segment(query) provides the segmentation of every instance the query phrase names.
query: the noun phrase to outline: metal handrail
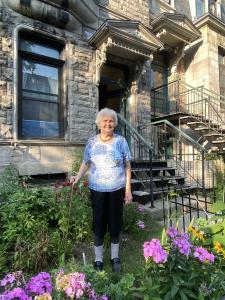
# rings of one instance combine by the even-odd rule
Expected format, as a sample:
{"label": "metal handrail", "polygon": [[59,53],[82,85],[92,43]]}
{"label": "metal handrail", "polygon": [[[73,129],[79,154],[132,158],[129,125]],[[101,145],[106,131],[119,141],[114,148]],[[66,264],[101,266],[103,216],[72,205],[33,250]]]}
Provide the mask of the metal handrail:
{"label": "metal handrail", "polygon": [[169,126],[170,127],[182,136],[189,141],[198,148],[201,150],[199,151],[205,151],[205,148],[200,144],[193,139],[179,128],[177,127],[167,120],[162,120],[160,121],[150,122],[144,125],[139,127],[141,129],[145,128],[152,125],[159,125],[163,123]]}
{"label": "metal handrail", "polygon": [[[127,135],[127,131],[133,139],[133,141],[137,142],[138,154],[139,161],[142,157],[142,152],[144,149],[144,154],[147,163],[149,166],[149,170],[148,168],[149,174],[149,181],[150,179],[149,185],[150,183],[149,190],[149,194],[151,206],[152,208],[154,207],[153,190],[153,182],[152,169],[153,149],[152,145],[147,142],[137,131],[137,130],[130,125],[120,114],[117,114],[119,121],[123,126],[125,130],[125,135]],[[146,187],[143,181],[143,178],[139,178],[142,184],[146,189]],[[135,150],[134,152],[134,156],[133,158],[135,162]],[[137,146],[135,145],[131,145],[135,148]]]}
{"label": "metal handrail", "polygon": [[[150,122],[144,125],[139,127],[141,129],[146,128],[149,126],[166,125],[173,129],[180,137],[182,137],[191,143],[192,146],[199,151],[202,158],[202,161],[204,165],[204,160],[206,149],[200,144],[193,139],[187,134],[167,120],[162,120],[160,121]],[[202,183],[200,184],[198,180],[197,180],[179,163],[173,159],[177,167],[183,170],[184,172],[188,177],[193,179],[197,184],[199,186],[203,188],[204,188],[205,183],[204,182],[204,175],[202,178]],[[201,167],[204,168],[204,166]]]}
{"label": "metal handrail", "polygon": [[122,117],[118,112],[117,114],[118,118],[121,122],[125,124],[125,126],[129,128],[129,130],[135,134],[138,138],[139,139],[143,142],[143,144],[147,147],[152,151],[153,149],[152,145],[147,142],[138,132],[135,128],[131,126],[129,122],[127,122],[127,120]]}

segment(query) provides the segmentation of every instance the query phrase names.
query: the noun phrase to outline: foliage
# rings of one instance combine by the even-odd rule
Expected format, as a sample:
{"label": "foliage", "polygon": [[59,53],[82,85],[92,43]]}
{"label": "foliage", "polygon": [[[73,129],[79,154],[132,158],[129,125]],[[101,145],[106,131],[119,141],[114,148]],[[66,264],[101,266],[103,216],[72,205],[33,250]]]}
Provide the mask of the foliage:
{"label": "foliage", "polygon": [[136,291],[136,295],[140,297],[140,299],[163,299],[167,300],[186,299],[220,299],[224,293],[225,275],[221,267],[220,258],[212,253],[201,247],[192,244],[189,235],[185,233],[180,233],[174,228],[167,229],[167,242],[162,246],[159,240],[154,239],[144,244],[144,254],[146,261],[146,268],[139,280],[139,286]]}
{"label": "foliage", "polygon": [[201,241],[202,239],[202,244],[208,246],[212,247],[216,244],[218,243],[225,247],[225,205],[222,201],[218,201],[218,202],[213,203],[209,209],[210,215],[208,219],[199,218],[189,226],[189,231],[191,231],[194,237],[198,236],[202,236]]}
{"label": "foliage", "polygon": [[85,266],[83,270],[85,273],[89,282],[91,282],[97,294],[102,294],[106,295],[111,299],[123,300],[128,299],[132,299],[133,291],[135,280],[135,278],[133,274],[126,273],[118,280],[117,281],[118,277],[114,278],[104,271],[100,272],[95,272],[92,266],[88,265],[86,266]]}
{"label": "foliage", "polygon": [[15,167],[14,165],[8,165],[0,174],[0,204],[5,201],[7,201],[8,197],[16,192],[22,188],[23,179],[20,178],[18,171]]}
{"label": "foliage", "polygon": [[64,263],[66,258],[72,255],[75,241],[80,241],[84,239],[90,239],[91,235],[90,229],[91,209],[87,200],[87,191],[82,182],[79,187],[73,187],[67,182],[61,184],[57,184],[55,188],[22,188],[15,193],[9,196],[8,201],[1,205],[0,218],[0,270],[5,271],[12,269],[22,269],[28,271],[36,271],[56,265]]}
{"label": "foliage", "polygon": [[142,210],[140,206],[136,203],[132,203],[128,205],[124,205],[124,207],[123,214],[124,212],[123,219],[123,230],[128,233],[133,233],[138,232],[138,227],[141,228],[141,221],[142,223],[145,219],[145,215],[144,210]]}
{"label": "foliage", "polygon": [[211,196],[213,197],[218,201],[222,201],[224,200],[225,186],[225,172],[223,171],[217,171],[216,174],[216,184],[214,190],[214,195]]}

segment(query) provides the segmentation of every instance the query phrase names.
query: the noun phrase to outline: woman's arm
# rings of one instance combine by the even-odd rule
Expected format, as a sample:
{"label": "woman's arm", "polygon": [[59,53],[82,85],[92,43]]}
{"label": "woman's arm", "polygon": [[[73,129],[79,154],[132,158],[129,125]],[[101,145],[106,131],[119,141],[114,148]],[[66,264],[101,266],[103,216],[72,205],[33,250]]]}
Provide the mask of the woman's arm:
{"label": "woman's arm", "polygon": [[132,202],[133,196],[132,198],[131,187],[131,170],[130,161],[126,161],[125,168],[126,178],[125,195],[125,203],[128,204]]}
{"label": "woman's arm", "polygon": [[70,178],[70,182],[74,183],[74,184],[78,183],[80,179],[84,176],[87,171],[89,167],[89,165],[84,163],[85,162],[83,162],[80,167],[78,172],[76,176],[71,176]]}

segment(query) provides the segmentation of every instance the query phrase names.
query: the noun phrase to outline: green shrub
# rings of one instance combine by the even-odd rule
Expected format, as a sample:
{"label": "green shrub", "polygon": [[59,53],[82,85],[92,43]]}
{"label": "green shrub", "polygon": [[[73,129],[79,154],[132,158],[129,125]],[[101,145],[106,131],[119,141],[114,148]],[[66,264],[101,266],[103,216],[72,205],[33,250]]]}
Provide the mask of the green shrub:
{"label": "green shrub", "polygon": [[18,171],[14,165],[8,165],[0,174],[0,204],[8,199],[8,197],[22,188],[22,180],[19,175]]}
{"label": "green shrub", "polygon": [[[0,264],[6,264],[6,256],[8,263],[8,269],[22,269],[28,271],[36,271],[59,265],[60,262],[64,263],[66,258],[70,258],[73,254],[74,241],[80,241],[91,237],[90,228],[91,210],[88,204],[85,188],[81,187],[74,191],[68,183],[64,183],[65,186],[61,185],[56,188],[24,188],[10,196],[7,202],[2,204],[0,214],[0,249],[1,257]],[[1,269],[7,269],[7,266]]]}
{"label": "green shrub", "polygon": [[138,204],[134,202],[128,205],[124,205],[124,208],[123,213],[124,211],[123,220],[123,230],[128,233],[133,233],[138,232],[138,228],[137,224],[139,220],[144,218],[144,213],[142,216],[138,208]]}

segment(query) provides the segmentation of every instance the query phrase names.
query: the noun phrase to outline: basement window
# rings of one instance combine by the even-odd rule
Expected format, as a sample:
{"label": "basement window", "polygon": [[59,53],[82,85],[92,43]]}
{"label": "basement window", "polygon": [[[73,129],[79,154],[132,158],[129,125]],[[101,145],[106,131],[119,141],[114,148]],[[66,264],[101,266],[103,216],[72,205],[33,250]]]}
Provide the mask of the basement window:
{"label": "basement window", "polygon": [[63,45],[51,39],[28,32],[20,32],[19,37],[19,59],[18,78],[21,79],[18,84],[19,98],[19,117],[18,119],[19,137],[25,139],[51,139],[63,137],[63,110],[64,112],[61,94],[61,89],[62,83],[61,76],[63,64],[64,63],[60,58],[63,47]]}
{"label": "basement window", "polygon": [[67,174],[65,173],[58,173],[54,174],[41,174],[29,176],[28,180],[27,181],[28,185],[35,186],[53,185],[58,183],[61,182],[65,182],[67,179]]}

